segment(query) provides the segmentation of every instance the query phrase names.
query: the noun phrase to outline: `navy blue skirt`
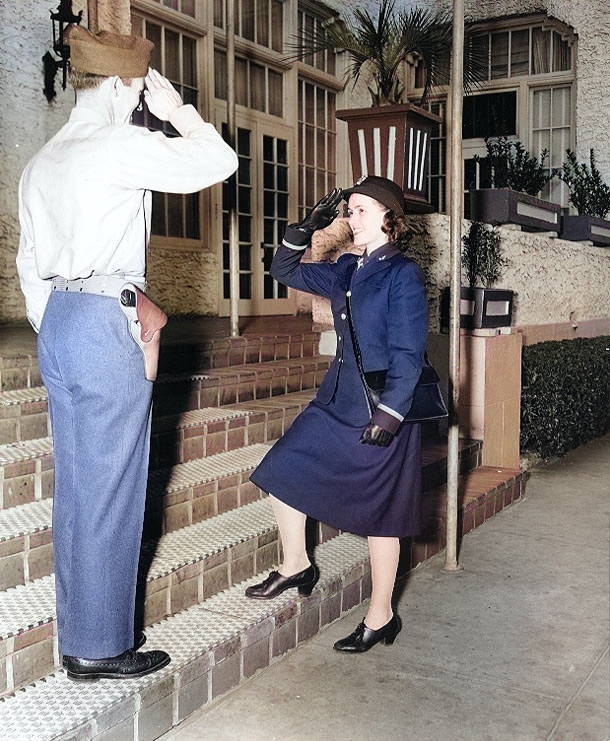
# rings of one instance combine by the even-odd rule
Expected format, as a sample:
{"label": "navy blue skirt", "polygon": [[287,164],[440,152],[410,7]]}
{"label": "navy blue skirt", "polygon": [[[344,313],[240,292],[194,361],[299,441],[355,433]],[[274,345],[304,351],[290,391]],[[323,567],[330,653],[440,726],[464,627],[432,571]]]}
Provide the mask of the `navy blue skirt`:
{"label": "navy blue skirt", "polygon": [[388,448],[363,444],[358,442],[364,426],[347,422],[335,400],[326,405],[314,399],[296,419],[290,428],[268,453],[251,476],[253,483],[283,502],[315,519],[342,530],[364,536],[387,536],[400,537],[419,534],[421,529],[421,424],[402,424]]}

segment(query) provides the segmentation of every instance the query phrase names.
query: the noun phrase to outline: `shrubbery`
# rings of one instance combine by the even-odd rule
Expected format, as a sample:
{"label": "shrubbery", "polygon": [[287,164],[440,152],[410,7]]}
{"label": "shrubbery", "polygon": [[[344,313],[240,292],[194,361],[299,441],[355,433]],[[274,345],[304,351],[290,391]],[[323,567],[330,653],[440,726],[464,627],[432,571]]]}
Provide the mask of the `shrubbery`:
{"label": "shrubbery", "polygon": [[546,342],[523,347],[522,372],[521,420],[521,437],[520,444],[522,452],[532,452],[544,458],[560,456],[586,442],[603,435],[610,430],[610,336],[596,338]]}

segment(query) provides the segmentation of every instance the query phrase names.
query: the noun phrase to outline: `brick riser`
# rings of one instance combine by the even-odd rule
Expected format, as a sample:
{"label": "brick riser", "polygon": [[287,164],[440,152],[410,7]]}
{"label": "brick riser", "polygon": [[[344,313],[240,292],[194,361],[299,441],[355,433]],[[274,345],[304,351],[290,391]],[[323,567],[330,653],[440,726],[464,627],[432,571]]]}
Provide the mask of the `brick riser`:
{"label": "brick riser", "polygon": [[[312,331],[286,334],[275,334],[170,343],[166,342],[162,339],[159,363],[159,375],[170,374],[199,373],[215,368],[224,368],[228,366],[288,359],[312,357],[316,353],[320,334]],[[0,392],[37,387],[42,385],[37,354],[19,354],[0,357]]]}
{"label": "brick riser", "polygon": [[[147,581],[144,625],[150,625],[178,612],[198,604],[216,594],[272,567],[280,559],[277,529],[273,525],[264,534],[176,569],[172,573]],[[521,497],[527,476],[519,471],[481,467],[460,476],[458,493],[459,531],[461,536],[478,526]],[[46,675],[58,666],[59,657],[54,616],[50,616],[45,623],[0,641],[0,656],[4,656],[6,686],[9,690]],[[424,497],[424,531],[420,537],[404,540],[399,571],[401,576],[443,550],[446,544],[446,485],[441,485],[427,492]],[[336,529],[321,526],[317,535],[318,542],[326,542],[337,535]]]}

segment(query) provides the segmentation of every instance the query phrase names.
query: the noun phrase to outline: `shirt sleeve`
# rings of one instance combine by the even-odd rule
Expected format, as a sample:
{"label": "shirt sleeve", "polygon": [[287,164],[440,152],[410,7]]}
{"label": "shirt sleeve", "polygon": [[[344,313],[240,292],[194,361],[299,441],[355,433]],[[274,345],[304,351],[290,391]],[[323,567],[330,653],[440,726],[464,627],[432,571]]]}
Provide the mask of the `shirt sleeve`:
{"label": "shirt sleeve", "polygon": [[[168,136],[160,132],[152,132],[145,128],[131,125],[124,127],[124,135],[128,137],[129,157],[121,157],[117,165],[120,181],[127,187],[174,193],[189,193],[198,191],[223,181],[235,172],[238,166],[237,154],[224,140],[212,124],[204,121],[192,105],[188,104],[180,107],[170,115],[170,122],[181,136]],[[124,148],[114,149],[111,139],[108,143],[110,157],[116,157],[118,152],[125,152]]]}
{"label": "shirt sleeve", "polygon": [[52,286],[50,280],[44,280],[40,278],[37,269],[33,238],[30,231],[28,214],[22,203],[22,188],[20,180],[19,189],[20,215],[20,240],[16,262],[21,286],[26,302],[26,315],[34,330],[38,333]]}
{"label": "shirt sleeve", "polygon": [[310,243],[310,236],[292,226],[288,226],[284,236],[283,242],[278,248],[274,256],[270,270],[272,276],[281,283],[287,286],[312,294],[330,298],[337,277],[345,268],[347,257],[343,254],[336,263],[323,262],[303,263],[301,261],[306,248]]}

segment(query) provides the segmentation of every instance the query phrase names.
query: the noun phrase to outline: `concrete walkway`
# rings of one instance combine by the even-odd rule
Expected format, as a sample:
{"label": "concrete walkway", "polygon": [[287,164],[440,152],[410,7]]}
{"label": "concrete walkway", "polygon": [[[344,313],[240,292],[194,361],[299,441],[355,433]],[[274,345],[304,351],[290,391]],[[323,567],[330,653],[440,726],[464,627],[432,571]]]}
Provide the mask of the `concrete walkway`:
{"label": "concrete walkway", "polygon": [[365,613],[362,606],[210,707],[200,710],[161,739],[167,741],[474,741],[608,741],[610,737],[609,582],[610,468],[610,435],[573,451],[560,461],[533,471],[524,498],[465,536],[460,555],[461,572],[445,573],[443,556],[436,556],[410,575],[397,609],[405,625],[394,646],[379,645],[364,655],[346,656],[332,651],[332,642],[350,633]]}

